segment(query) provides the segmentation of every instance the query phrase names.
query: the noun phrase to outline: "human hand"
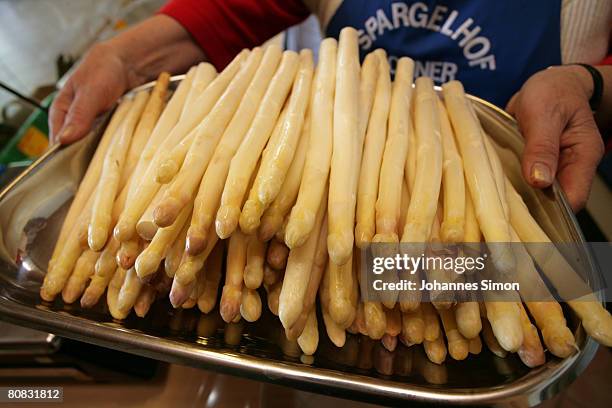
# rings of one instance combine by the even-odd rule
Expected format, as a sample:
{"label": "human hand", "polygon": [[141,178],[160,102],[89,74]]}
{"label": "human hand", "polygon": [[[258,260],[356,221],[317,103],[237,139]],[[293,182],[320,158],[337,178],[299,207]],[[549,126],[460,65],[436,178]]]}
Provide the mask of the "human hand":
{"label": "human hand", "polygon": [[95,118],[100,114],[111,108],[116,101],[131,85],[129,79],[130,74],[127,65],[111,46],[103,43],[99,43],[93,46],[85,56],[59,93],[51,106],[49,120],[52,143],[68,144],[80,139],[86,135],[90,129]]}
{"label": "human hand", "polygon": [[512,98],[505,109],[515,116],[526,142],[522,160],[523,175],[529,184],[537,188],[543,188],[551,185],[556,175],[574,211],[581,209],[586,204],[596,168],[604,153],[603,142],[589,105],[593,84],[588,71],[579,66],[560,66],[541,71],[532,76]]}

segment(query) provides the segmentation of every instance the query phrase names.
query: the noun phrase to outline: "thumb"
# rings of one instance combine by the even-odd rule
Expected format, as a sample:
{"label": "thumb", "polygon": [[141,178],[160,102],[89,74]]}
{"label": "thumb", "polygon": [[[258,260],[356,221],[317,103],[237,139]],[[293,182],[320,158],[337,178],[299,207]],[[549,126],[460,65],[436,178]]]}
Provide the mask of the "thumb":
{"label": "thumb", "polygon": [[66,145],[84,137],[91,128],[94,120],[101,111],[99,104],[95,104],[96,98],[86,89],[81,88],[76,91],[75,96],[65,116],[62,128],[58,135],[59,142]]}
{"label": "thumb", "polygon": [[526,107],[524,103],[514,101],[513,106],[519,126],[525,139],[525,146],[522,159],[522,169],[525,180],[535,188],[544,188],[551,185],[556,174],[559,155],[560,138],[565,127],[566,123],[560,111],[553,106],[547,106],[539,101],[530,101]]}
{"label": "thumb", "polygon": [[507,104],[505,109],[510,115],[515,116],[516,107],[518,98],[519,98],[520,92],[520,91],[513,95]]}

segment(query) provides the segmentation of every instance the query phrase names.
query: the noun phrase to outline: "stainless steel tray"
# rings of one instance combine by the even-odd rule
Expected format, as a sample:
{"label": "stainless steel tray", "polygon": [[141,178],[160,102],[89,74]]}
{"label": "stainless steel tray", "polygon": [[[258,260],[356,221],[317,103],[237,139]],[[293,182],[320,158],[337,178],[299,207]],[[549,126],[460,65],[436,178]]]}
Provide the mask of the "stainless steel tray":
{"label": "stainless steel tray", "polygon": [[[98,121],[94,131],[84,140],[68,147],[54,148],[38,160],[0,194],[0,318],[5,320],[80,340],[165,361],[185,364],[345,397],[382,403],[441,404],[534,405],[554,394],[572,381],[593,358],[598,345],[586,336],[570,313],[570,323],[576,334],[579,352],[564,361],[547,355],[546,365],[528,370],[514,355],[502,360],[485,350],[481,354],[461,362],[450,361],[440,366],[430,363],[419,348],[400,347],[392,354],[371,340],[350,335],[344,348],[336,349],[321,331],[319,351],[311,358],[302,357],[295,344],[285,341],[280,323],[268,313],[255,323],[224,324],[216,313],[204,317],[194,310],[173,310],[167,302],[158,300],[144,320],[131,316],[125,321],[113,321],[103,304],[91,310],[83,310],[75,305],[65,305],[59,300],[51,305],[40,300],[38,291],[65,212],[108,118],[108,114]],[[546,192],[536,192],[525,186],[519,187],[538,219],[550,235],[565,241],[583,242],[579,227],[557,185]],[[522,139],[512,118],[499,109],[473,97],[477,112],[485,129],[501,144],[520,154]],[[572,260],[581,264],[591,282],[599,278],[590,253],[586,252],[571,255]],[[182,77],[174,77],[174,85]]]}

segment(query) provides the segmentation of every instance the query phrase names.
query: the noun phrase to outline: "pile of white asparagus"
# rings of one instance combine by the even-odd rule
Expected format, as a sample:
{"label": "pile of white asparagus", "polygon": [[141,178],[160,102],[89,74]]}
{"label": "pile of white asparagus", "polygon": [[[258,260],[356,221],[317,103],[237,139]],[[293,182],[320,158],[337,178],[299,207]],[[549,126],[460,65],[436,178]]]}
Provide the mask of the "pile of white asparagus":
{"label": "pile of white asparagus", "polygon": [[[393,351],[399,341],[408,346],[422,344],[430,361],[440,364],[449,356],[458,361],[482,349],[481,337],[494,354],[517,353],[528,367],[545,363],[544,347],[557,357],[568,357],[577,347],[559,304],[553,299],[537,302],[506,301],[421,303],[417,292],[389,302],[363,301],[359,292],[359,250],[374,242],[550,242],[503,171],[495,144],[484,132],[460,82],[446,83],[439,98],[429,77],[417,78],[413,87],[413,60],[405,57],[398,60],[393,82],[385,51],[375,50],[360,65],[357,31],[346,27],[337,41],[328,37],[321,44],[316,68],[310,49],[296,53],[273,46],[242,51],[219,75],[208,62],[192,68],[169,99],[169,74],[161,74],[153,88],[123,99],[110,120],[67,214],[40,293],[44,301],[53,301],[59,293],[67,304],[80,300],[82,308],[94,307],[104,294],[112,317],[123,320],[132,312],[144,317],[155,298],[168,295],[173,306],[211,312],[219,302],[219,312],[225,322],[255,321],[261,316],[263,293],[270,311],[279,317],[288,339],[298,342],[305,355],[315,353],[319,338],[317,316],[322,316],[327,335],[338,348],[345,344],[346,332],[366,335]],[[608,346],[612,345],[612,317],[592,295],[568,303],[590,335]],[[522,287],[546,287],[535,268],[536,255],[523,250],[523,256],[509,257],[502,249],[496,258],[500,265],[515,268]],[[582,281],[559,253],[550,267],[540,266],[555,286]],[[321,313],[317,315],[317,294]]]}

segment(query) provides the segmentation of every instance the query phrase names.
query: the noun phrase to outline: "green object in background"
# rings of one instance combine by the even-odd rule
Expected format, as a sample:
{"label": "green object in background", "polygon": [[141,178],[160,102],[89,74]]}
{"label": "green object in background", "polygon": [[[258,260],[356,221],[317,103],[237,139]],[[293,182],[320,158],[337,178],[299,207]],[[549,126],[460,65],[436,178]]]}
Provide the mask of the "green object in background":
{"label": "green object in background", "polygon": [[[0,157],[0,173],[3,168],[13,162],[20,162],[28,160],[32,161],[41,155],[48,147],[48,139],[49,131],[47,114],[40,109],[36,109],[21,126],[5,146],[1,146]],[[51,94],[42,101],[43,107],[49,107],[55,95]]]}

